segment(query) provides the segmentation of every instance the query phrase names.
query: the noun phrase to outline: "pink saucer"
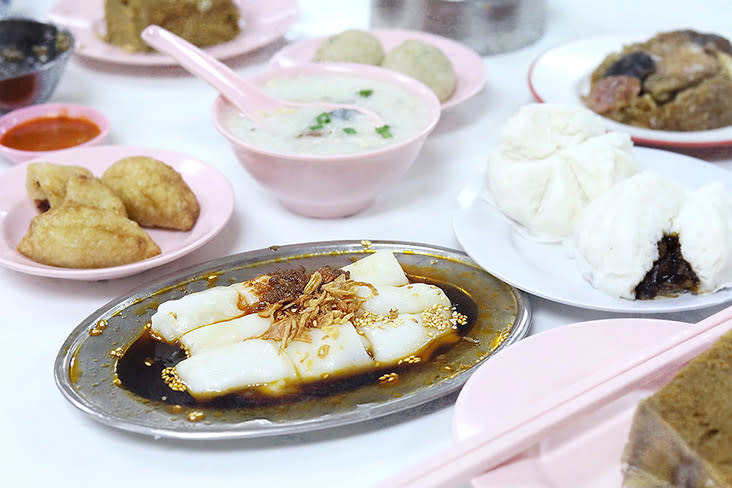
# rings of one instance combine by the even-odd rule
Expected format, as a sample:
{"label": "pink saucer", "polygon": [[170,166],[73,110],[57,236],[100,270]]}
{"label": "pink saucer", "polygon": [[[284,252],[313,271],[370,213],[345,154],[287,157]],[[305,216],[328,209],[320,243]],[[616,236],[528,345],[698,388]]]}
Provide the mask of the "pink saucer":
{"label": "pink saucer", "polygon": [[11,148],[0,144],[0,154],[12,162],[17,163],[45,156],[55,152],[72,150],[80,147],[97,145],[103,142],[110,130],[110,124],[106,116],[99,111],[83,105],[67,103],[49,103],[30,106],[14,110],[0,117],[0,138],[15,126],[32,119],[59,116],[66,116],[74,118],[84,118],[89,120],[99,127],[100,133],[91,140],[69,148],[52,151],[28,151]]}
{"label": "pink saucer", "polygon": [[[663,320],[630,318],[602,320],[575,324],[557,328],[532,336],[500,352],[477,370],[464,386],[457,400],[453,420],[453,435],[457,442],[479,432],[499,431],[521,418],[539,402],[548,401],[564,389],[609,365],[627,363],[648,347],[652,347],[678,333],[692,324]],[[667,382],[682,365],[678,364],[667,369],[648,383],[633,389],[589,415],[573,419],[555,433],[544,438],[538,445],[507,463],[472,480],[472,484],[477,488],[619,488],[622,481],[620,462],[622,450],[627,440],[633,415],[638,402]]]}
{"label": "pink saucer", "polygon": [[[77,41],[76,54],[86,58],[112,64],[136,66],[172,66],[178,63],[171,57],[157,52],[128,52],[103,40],[106,29],[104,18],[104,2],[100,0],[59,0],[49,11],[49,20],[70,28]],[[206,51],[218,60],[246,54],[277,40],[288,30],[298,17],[299,10],[296,0],[271,0],[261,1],[233,0],[240,12],[241,34],[230,41],[208,47]]]}
{"label": "pink saucer", "polygon": [[[413,39],[428,43],[438,48],[450,59],[457,76],[457,86],[453,95],[442,103],[442,109],[447,110],[468,100],[482,90],[487,80],[487,75],[484,62],[480,55],[470,48],[454,40],[426,32],[395,29],[375,29],[370,31],[382,44],[385,50],[395,47],[406,40]],[[300,40],[286,46],[272,56],[269,63],[271,67],[281,68],[311,62],[314,54],[326,37],[319,37]]]}

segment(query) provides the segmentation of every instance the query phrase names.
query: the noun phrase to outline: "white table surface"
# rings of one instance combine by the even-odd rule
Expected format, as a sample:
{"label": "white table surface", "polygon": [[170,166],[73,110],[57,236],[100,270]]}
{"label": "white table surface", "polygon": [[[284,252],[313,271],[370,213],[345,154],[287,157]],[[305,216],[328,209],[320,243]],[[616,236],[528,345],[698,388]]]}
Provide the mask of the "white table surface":
{"label": "white table surface", "polygon": [[[226,255],[273,245],[336,239],[404,240],[460,248],[450,224],[460,189],[481,170],[501,123],[521,105],[533,101],[525,80],[530,61],[548,48],[573,39],[608,33],[688,28],[731,35],[732,4],[727,0],[680,1],[676,0],[589,2],[581,0],[549,0],[546,33],[536,44],[510,53],[483,57],[489,78],[485,89],[472,100],[444,114],[412,169],[365,212],[345,219],[319,220],[299,217],[284,210],[246,174],[210,121],[210,108],[216,93],[206,84],[177,68],[163,69],[128,68],[73,59],[52,100],[87,104],[107,113],[112,125],[110,143],[157,147],[184,152],[218,167],[230,180],[237,191],[234,216],[220,235],[207,245],[184,258],[133,277],[101,282],[74,282],[31,276],[0,268],[0,308],[7,314],[0,329],[0,478],[3,486],[226,486],[227,482],[243,486],[369,486],[452,446],[451,425],[455,395],[413,411],[357,425],[308,434],[256,440],[197,442],[160,440],[119,432],[96,423],[73,408],[58,392],[53,381],[53,360],[69,332],[92,311],[143,283],[184,267]],[[336,32],[346,27],[368,27],[368,1],[301,1],[301,16],[286,39]],[[532,298],[534,317],[532,333],[574,322],[620,316],[578,309]],[[242,74],[257,72],[286,41],[281,40],[252,54],[233,59],[228,63]],[[43,18],[55,0],[13,0],[14,13]],[[732,148],[686,152],[732,170]],[[663,318],[693,322],[724,307],[667,315]],[[11,162],[0,159],[0,172],[11,167]]]}

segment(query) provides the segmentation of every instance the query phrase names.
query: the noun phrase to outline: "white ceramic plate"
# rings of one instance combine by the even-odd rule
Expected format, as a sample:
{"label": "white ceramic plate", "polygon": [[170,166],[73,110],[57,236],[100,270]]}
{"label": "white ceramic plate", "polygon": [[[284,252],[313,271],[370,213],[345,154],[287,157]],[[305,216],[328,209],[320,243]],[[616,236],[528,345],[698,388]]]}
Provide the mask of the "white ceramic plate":
{"label": "white ceramic plate", "polygon": [[[451,108],[465,101],[479,92],[486,83],[486,71],[484,63],[480,55],[466,46],[453,40],[425,32],[405,30],[387,29],[370,30],[381,42],[386,51],[409,39],[419,40],[433,45],[443,51],[452,63],[457,75],[457,86],[453,95],[442,104],[443,109]],[[317,49],[326,37],[319,37],[299,41],[288,45],[279,51],[271,58],[270,63],[271,67],[286,67],[311,61]]]}
{"label": "white ceramic plate", "polygon": [[[559,327],[527,338],[499,353],[476,371],[463,387],[456,402],[452,427],[455,441],[462,440],[478,433],[501,432],[537,407],[537,402],[551,402],[552,396],[586,379],[588,375],[614,364],[624,364],[633,360],[640,353],[683,331],[689,324],[671,321],[633,318],[586,322]],[[559,431],[543,437],[536,446],[501,466],[471,480],[475,488],[619,488],[622,483],[620,460],[623,448],[627,440],[635,408],[638,402],[668,381],[680,365],[671,365],[646,385],[632,387],[622,396],[588,415],[575,418]],[[532,371],[531,381],[526,381],[526,371]]]}
{"label": "white ceramic plate", "polygon": [[[583,105],[580,97],[589,93],[591,73],[609,53],[620,51],[624,45],[649,39],[654,33],[603,36],[573,41],[548,50],[537,58],[530,67],[528,77],[529,87],[537,101],[544,102]],[[634,127],[605,119],[609,129],[629,133],[635,142],[668,147],[709,147],[727,145],[732,145],[732,126],[718,129],[686,132],[654,130]]]}
{"label": "white ceramic plate", "polygon": [[[454,230],[458,239],[468,254],[486,270],[510,284],[531,294],[576,307],[615,312],[642,313],[661,313],[697,309],[717,305],[732,300],[732,288],[723,289],[715,293],[702,295],[686,294],[673,298],[660,298],[652,300],[628,300],[614,298],[594,288],[583,279],[568,251],[560,244],[541,243],[525,237],[518,225],[506,217],[496,208],[481,197],[483,178],[478,178],[462,192],[460,199],[460,207],[453,219]],[[721,181],[732,194],[732,173],[698,159],[662,150],[636,147],[634,153],[641,168],[657,172],[677,181],[686,187],[695,188],[714,181]]]}
{"label": "white ceramic plate", "polygon": [[[174,59],[164,54],[128,52],[103,40],[105,31],[103,0],[61,0],[49,10],[49,20],[68,27],[76,39],[76,53],[87,58],[115,64],[130,65],[165,66],[178,64]],[[274,41],[285,33],[297,18],[298,9],[296,0],[276,0],[258,1],[234,0],[240,11],[241,34],[230,41],[206,48],[208,53],[219,60],[247,53]]]}
{"label": "white ceramic plate", "polygon": [[[233,212],[234,196],[231,184],[218,170],[200,161],[180,153],[148,148],[109,145],[65,150],[49,154],[40,159],[19,164],[0,174],[0,186],[4,189],[0,194],[0,266],[24,273],[48,277],[89,281],[125,277],[167,263],[198,249],[221,231]],[[178,171],[197,197],[200,207],[200,215],[194,227],[188,232],[159,229],[145,229],[162,251],[159,255],[138,262],[113,267],[93,269],[78,269],[55,267],[34,262],[18,252],[16,246],[26,232],[31,220],[38,213],[27,195],[25,185],[27,165],[35,161],[42,161],[60,164],[72,164],[86,167],[96,176],[101,176],[105,169],[122,157],[144,155],[161,160]]]}

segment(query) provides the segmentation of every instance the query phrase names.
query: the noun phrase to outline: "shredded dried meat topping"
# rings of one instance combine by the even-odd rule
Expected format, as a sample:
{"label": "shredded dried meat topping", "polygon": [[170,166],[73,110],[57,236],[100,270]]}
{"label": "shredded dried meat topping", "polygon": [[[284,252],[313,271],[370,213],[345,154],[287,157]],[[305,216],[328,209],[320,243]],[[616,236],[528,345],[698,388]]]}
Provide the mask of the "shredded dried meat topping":
{"label": "shredded dried meat topping", "polygon": [[279,277],[272,281],[273,276],[264,286],[272,288],[281,282],[287,285],[281,290],[264,293],[264,288],[260,292],[261,301],[256,307],[260,316],[271,316],[275,323],[264,333],[263,338],[279,341],[282,349],[295,339],[309,341],[308,330],[314,328],[322,328],[333,325],[341,325],[351,320],[361,307],[365,300],[357,295],[358,286],[365,286],[377,293],[372,284],[350,280],[348,274],[331,268],[322,268],[310,275],[306,282],[304,270],[280,273]]}

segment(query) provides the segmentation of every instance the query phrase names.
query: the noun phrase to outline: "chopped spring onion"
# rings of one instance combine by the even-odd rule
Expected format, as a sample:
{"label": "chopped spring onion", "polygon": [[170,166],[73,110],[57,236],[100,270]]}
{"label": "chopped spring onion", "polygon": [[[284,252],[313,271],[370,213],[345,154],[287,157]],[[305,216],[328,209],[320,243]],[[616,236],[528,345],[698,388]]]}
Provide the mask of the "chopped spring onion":
{"label": "chopped spring onion", "polygon": [[383,126],[375,128],[375,131],[384,138],[390,138],[393,136],[392,135],[389,131],[389,125],[383,125]]}
{"label": "chopped spring onion", "polygon": [[316,118],[317,123],[321,125],[326,124],[331,122],[330,115],[326,112],[322,112],[324,113],[319,114]]}

